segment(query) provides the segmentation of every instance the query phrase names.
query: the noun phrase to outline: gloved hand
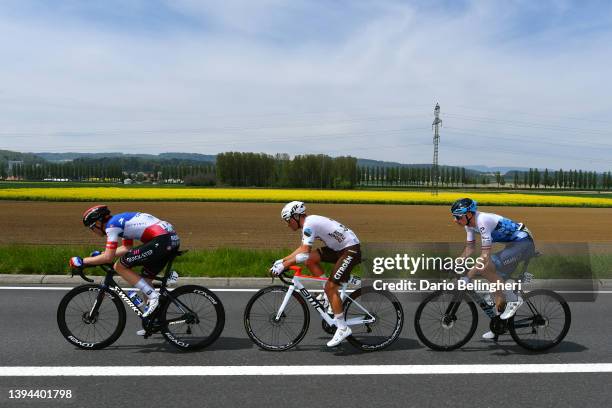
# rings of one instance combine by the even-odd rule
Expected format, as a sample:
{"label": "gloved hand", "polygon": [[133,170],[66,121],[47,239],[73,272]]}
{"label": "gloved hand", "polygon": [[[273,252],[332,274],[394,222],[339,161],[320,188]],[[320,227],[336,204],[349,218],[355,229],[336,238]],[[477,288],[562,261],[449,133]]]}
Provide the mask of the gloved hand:
{"label": "gloved hand", "polygon": [[91,252],[90,257],[94,257],[100,255],[101,253],[101,252],[97,250],[93,250],[95,251]]}
{"label": "gloved hand", "polygon": [[83,261],[81,257],[76,256],[71,258],[70,259],[69,266],[74,269],[80,269],[84,267]]}
{"label": "gloved hand", "polygon": [[276,276],[280,275],[284,270],[285,268],[282,262],[283,261],[279,262],[277,261],[270,269],[270,273]]}

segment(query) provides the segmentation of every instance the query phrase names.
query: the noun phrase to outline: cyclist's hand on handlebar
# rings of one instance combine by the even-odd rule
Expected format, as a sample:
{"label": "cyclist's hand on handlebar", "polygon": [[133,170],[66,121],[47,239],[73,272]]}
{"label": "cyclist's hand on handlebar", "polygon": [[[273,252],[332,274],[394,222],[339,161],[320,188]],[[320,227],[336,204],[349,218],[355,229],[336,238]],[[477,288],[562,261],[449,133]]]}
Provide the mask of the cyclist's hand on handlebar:
{"label": "cyclist's hand on handlebar", "polygon": [[283,264],[281,259],[280,262],[278,261],[270,268],[270,272],[272,275],[279,276],[285,269],[284,265]]}
{"label": "cyclist's hand on handlebar", "polygon": [[72,269],[76,269],[78,270],[83,269],[84,265],[83,260],[81,257],[76,256],[71,258],[70,257],[69,265]]}

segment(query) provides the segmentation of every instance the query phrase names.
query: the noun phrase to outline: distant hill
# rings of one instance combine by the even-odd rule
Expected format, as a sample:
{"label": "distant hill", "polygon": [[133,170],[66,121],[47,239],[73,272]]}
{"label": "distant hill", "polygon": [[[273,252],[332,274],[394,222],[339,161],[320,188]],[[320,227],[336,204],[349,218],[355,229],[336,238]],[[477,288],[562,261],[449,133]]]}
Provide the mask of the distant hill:
{"label": "distant hill", "polygon": [[0,150],[0,161],[13,161],[36,162],[43,162],[45,159],[37,155],[30,153],[24,153],[5,150]]}
{"label": "distant hill", "polygon": [[[365,167],[383,167],[387,168],[392,167],[424,168],[428,168],[432,167],[432,163],[416,164],[407,164],[396,162],[392,162],[373,160],[369,159],[357,158],[357,165]],[[464,166],[466,169],[466,174],[471,176],[481,174],[482,172],[478,170],[474,169],[470,166]],[[440,165],[440,168],[459,168],[463,166],[456,166]]]}
{"label": "distant hill", "polygon": [[60,153],[55,153],[44,152],[40,153],[35,153],[35,155],[48,161],[56,162],[69,161],[82,158],[89,159],[116,158],[121,158],[134,157],[151,160],[182,160],[194,162],[209,162],[214,163],[216,160],[216,155],[206,155],[194,153],[162,153],[157,155],[149,154],[127,154],[119,152],[91,153],[80,153],[76,152]]}
{"label": "distant hill", "polygon": [[494,173],[498,171],[503,174],[513,171],[524,172],[528,172],[530,168],[520,167],[492,167],[481,165],[469,165],[464,168],[475,170],[479,172],[486,173]]}

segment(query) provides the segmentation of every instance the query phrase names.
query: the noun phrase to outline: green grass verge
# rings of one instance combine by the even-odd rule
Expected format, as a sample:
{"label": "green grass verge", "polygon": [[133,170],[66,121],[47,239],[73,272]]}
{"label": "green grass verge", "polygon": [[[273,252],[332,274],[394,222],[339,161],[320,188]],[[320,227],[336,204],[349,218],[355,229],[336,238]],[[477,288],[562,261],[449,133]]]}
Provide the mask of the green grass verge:
{"label": "green grass verge", "polygon": [[[189,277],[269,277],[268,270],[273,262],[291,252],[289,249],[283,250],[253,250],[230,248],[220,248],[208,250],[191,250],[186,254],[178,258],[173,265],[173,269],[177,270],[180,276]],[[84,246],[42,246],[9,245],[0,247],[0,273],[8,274],[64,275],[69,273],[68,261],[71,256],[86,256],[96,248]],[[86,273],[92,275],[101,275],[105,273],[99,268],[87,269]]]}
{"label": "green grass verge", "polygon": [[[273,261],[289,253],[290,249],[276,250],[254,250],[231,248],[220,248],[207,250],[191,250],[176,260],[173,267],[183,277],[269,277],[268,270]],[[85,256],[96,248],[84,246],[31,246],[14,244],[0,247],[0,274],[11,274],[64,275],[69,273],[68,261],[71,256]],[[542,256],[533,260],[529,266],[529,271],[540,279],[569,279],[612,278],[612,253],[595,253],[576,256]],[[429,278],[440,277],[437,273],[420,273],[416,275],[386,272],[379,276],[386,279],[397,278]],[[97,267],[86,270],[88,274],[103,275],[103,271]],[[364,276],[361,264],[354,270],[355,274]],[[329,273],[331,265],[323,265]]]}

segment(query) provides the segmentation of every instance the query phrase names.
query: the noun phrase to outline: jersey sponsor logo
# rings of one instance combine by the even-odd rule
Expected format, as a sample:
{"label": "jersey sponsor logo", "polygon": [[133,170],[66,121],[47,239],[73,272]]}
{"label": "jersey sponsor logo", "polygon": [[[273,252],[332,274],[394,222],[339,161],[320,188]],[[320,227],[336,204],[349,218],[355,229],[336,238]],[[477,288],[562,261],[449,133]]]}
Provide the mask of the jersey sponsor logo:
{"label": "jersey sponsor logo", "polygon": [[126,257],[126,261],[131,263],[132,262],[145,258],[153,254],[153,250],[151,249],[144,252],[136,254],[133,256]]}
{"label": "jersey sponsor logo", "polygon": [[312,235],[312,229],[309,227],[308,227],[303,230],[303,232],[304,236],[309,237],[313,236]]}
{"label": "jersey sponsor logo", "polygon": [[331,233],[328,233],[328,236],[334,239],[340,243],[344,242],[345,236],[341,230],[337,230]]}

